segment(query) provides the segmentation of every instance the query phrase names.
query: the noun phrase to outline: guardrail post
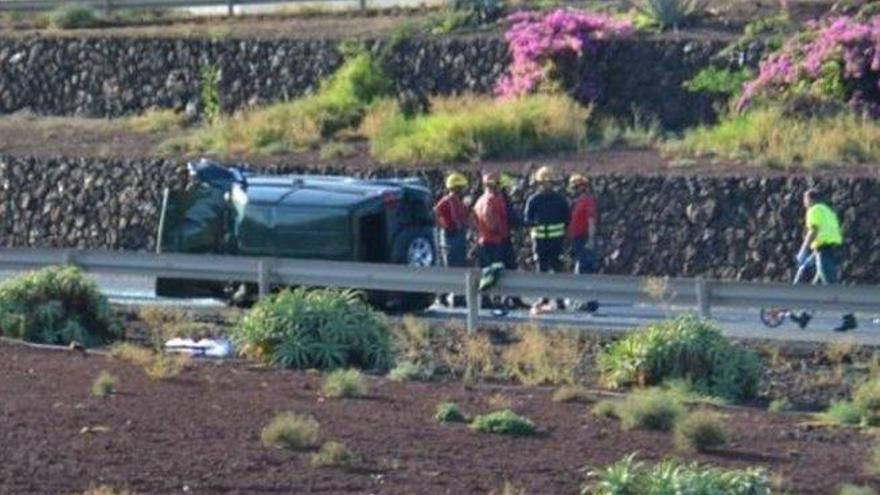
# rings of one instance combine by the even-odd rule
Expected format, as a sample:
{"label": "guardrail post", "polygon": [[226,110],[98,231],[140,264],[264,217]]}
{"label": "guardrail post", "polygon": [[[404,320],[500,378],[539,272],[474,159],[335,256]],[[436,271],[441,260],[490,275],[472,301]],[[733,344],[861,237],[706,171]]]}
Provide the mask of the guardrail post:
{"label": "guardrail post", "polygon": [[72,250],[66,249],[63,254],[62,261],[63,261],[63,265],[68,266],[75,266],[76,264],[75,254]]}
{"label": "guardrail post", "polygon": [[360,0],[360,9],[362,12],[366,11],[367,7],[367,0]]}
{"label": "guardrail post", "polygon": [[267,259],[262,259],[258,261],[258,278],[259,298],[261,299],[267,296],[270,290],[270,279],[271,261]]}
{"label": "guardrail post", "polygon": [[227,3],[227,13],[229,17],[230,17],[234,16],[235,12],[234,10],[235,6],[235,0],[228,0]]}
{"label": "guardrail post", "polygon": [[476,331],[478,326],[479,314],[481,300],[479,290],[480,271],[475,269],[467,269],[465,279],[465,292],[467,308],[467,329],[468,333],[472,333]]}
{"label": "guardrail post", "polygon": [[695,280],[696,296],[697,299],[698,313],[701,319],[711,319],[711,314],[710,291],[707,281],[701,277],[697,277]]}

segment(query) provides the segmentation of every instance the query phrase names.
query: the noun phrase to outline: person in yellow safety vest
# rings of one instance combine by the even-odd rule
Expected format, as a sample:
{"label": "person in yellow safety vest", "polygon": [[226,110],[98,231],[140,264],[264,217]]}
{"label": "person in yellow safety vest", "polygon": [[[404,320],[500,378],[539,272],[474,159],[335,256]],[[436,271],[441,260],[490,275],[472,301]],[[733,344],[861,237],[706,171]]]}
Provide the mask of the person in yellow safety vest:
{"label": "person in yellow safety vest", "polygon": [[[836,214],[828,204],[826,200],[817,189],[809,189],[804,195],[803,199],[806,210],[806,234],[801,248],[796,258],[797,264],[802,265],[808,260],[810,250],[815,254],[815,260],[816,274],[813,283],[821,283],[827,285],[839,283],[839,268],[841,261],[843,241],[843,235],[839,220]],[[857,328],[857,320],[851,312],[843,315],[841,325],[833,329],[839,332],[844,332]],[[811,315],[805,311],[798,315],[792,314],[791,319],[797,323],[801,328],[805,328],[811,319]]]}
{"label": "person in yellow safety vest", "polygon": [[[530,228],[538,272],[551,272],[562,273],[563,269],[561,257],[563,251],[566,233],[566,228],[569,221],[569,204],[565,197],[555,189],[555,179],[553,170],[547,166],[542,166],[535,174],[534,179],[538,186],[538,191],[529,197],[525,206],[524,221]],[[549,310],[547,298],[539,300],[532,309],[533,314]],[[563,300],[557,298],[557,309],[565,309],[565,304]]]}

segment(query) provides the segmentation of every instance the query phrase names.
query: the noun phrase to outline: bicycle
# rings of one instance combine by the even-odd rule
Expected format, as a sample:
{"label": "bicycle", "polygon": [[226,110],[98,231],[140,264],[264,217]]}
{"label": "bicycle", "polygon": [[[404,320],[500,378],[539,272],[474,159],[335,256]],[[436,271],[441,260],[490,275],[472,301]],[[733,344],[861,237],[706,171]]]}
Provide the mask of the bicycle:
{"label": "bicycle", "polygon": [[[791,318],[793,312],[791,309],[779,308],[761,308],[760,313],[760,318],[763,324],[769,328],[775,328],[781,326],[786,320]],[[799,266],[792,282],[793,286],[799,283],[810,268],[815,268],[815,253],[813,253]],[[806,312],[812,317],[812,311]]]}

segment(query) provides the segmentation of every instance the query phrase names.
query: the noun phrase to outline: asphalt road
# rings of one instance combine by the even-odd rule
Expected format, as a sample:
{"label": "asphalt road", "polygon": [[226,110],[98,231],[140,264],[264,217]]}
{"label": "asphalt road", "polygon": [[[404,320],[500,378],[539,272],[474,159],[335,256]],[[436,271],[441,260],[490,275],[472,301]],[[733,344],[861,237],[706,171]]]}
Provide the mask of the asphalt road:
{"label": "asphalt road", "polygon": [[[818,312],[807,330],[798,329],[794,323],[788,321],[778,328],[767,328],[760,321],[758,308],[745,309],[713,309],[713,318],[729,336],[738,338],[763,339],[786,341],[819,342],[846,341],[861,345],[880,346],[880,314],[858,314],[859,329],[842,334],[830,330],[838,324],[840,315],[832,312]],[[494,316],[491,311],[482,310],[480,318],[500,324],[516,324],[534,321],[543,325],[617,332],[625,331],[673,316],[689,312],[692,308],[672,307],[657,305],[600,305],[600,310],[595,315],[571,311],[551,312],[532,319],[527,311],[514,311],[502,317]],[[223,302],[211,299],[173,299],[155,298],[154,278],[144,277],[89,275],[95,279],[101,289],[114,303],[133,305],[155,304],[198,309],[223,308]],[[462,308],[451,309],[434,306],[418,316],[431,319],[464,320],[466,311]],[[0,280],[11,277],[15,273],[0,271]]]}

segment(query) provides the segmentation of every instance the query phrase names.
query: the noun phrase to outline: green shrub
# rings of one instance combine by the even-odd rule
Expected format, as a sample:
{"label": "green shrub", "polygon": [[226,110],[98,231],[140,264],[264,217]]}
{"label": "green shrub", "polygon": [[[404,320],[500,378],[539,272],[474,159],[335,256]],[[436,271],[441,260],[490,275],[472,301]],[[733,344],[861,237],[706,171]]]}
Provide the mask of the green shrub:
{"label": "green shrub", "polygon": [[708,4],[707,0],[641,0],[637,5],[638,10],[649,18],[658,26],[662,29],[666,29],[683,27],[695,19],[703,14]]}
{"label": "green shrub", "polygon": [[322,391],[326,396],[336,398],[357,398],[365,396],[368,391],[368,386],[362,374],[357,369],[335,370],[327,376],[322,386]]}
{"label": "green shrub", "polygon": [[572,384],[575,380],[575,374],[581,358],[581,346],[577,335],[563,331],[546,331],[533,326],[527,326],[519,329],[519,341],[502,352],[502,365],[506,375],[526,385],[559,384]]}
{"label": "green shrub", "polygon": [[178,130],[185,126],[185,116],[181,113],[171,109],[164,109],[152,108],[139,115],[132,116],[125,119],[124,123],[124,127],[134,132],[147,133],[163,133]]}
{"label": "green shrub", "polygon": [[662,495],[695,494],[754,495],[768,495],[772,493],[770,479],[762,469],[730,470],[701,466],[697,464],[683,464],[673,461],[668,461],[650,466],[636,460],[633,454],[624,459],[603,469],[588,474],[589,482],[582,487],[581,495]]}
{"label": "green shrub", "polygon": [[303,450],[312,448],[317,445],[319,434],[319,424],[314,418],[307,416],[290,413],[283,413],[274,417],[271,421],[261,432],[261,440],[266,447],[286,448],[292,450]]}
{"label": "green shrub", "polygon": [[191,151],[214,152],[224,154],[246,153],[266,155],[299,150],[316,145],[323,139],[332,137],[340,130],[357,127],[368,105],[375,99],[388,93],[391,87],[388,79],[370,54],[364,51],[348,59],[329,80],[325,81],[315,94],[295,100],[246,111],[230,117],[219,118],[192,134],[187,140],[186,145]]}
{"label": "green shrub", "polygon": [[357,367],[369,369],[388,369],[392,359],[390,332],[384,317],[360,300],[356,293],[348,291],[324,290],[310,290],[299,288],[284,291],[259,301],[231,330],[230,337],[243,354],[285,367],[303,369],[315,368],[332,369],[343,367]]}
{"label": "green shrub", "polygon": [[468,13],[474,17],[477,23],[483,23],[493,21],[500,17],[504,11],[504,4],[503,0],[446,0],[447,8],[458,12]]}
{"label": "green shrub", "polygon": [[846,112],[831,116],[797,117],[788,115],[780,108],[770,107],[752,110],[746,113],[725,118],[715,126],[698,128],[688,131],[681,140],[668,142],[664,147],[665,151],[674,155],[692,155],[697,156],[714,155],[734,161],[744,161],[757,165],[780,168],[786,168],[794,166],[815,167],[846,164],[880,163],[880,122]]}
{"label": "green shrub", "polygon": [[877,495],[877,492],[873,488],[866,486],[860,486],[849,484],[845,484],[840,487],[837,495]]}
{"label": "green shrub", "polygon": [[864,411],[855,406],[852,402],[846,401],[837,401],[832,403],[830,407],[822,414],[823,419],[831,423],[841,425],[858,425],[862,423],[864,418]]}
{"label": "green shrub", "polygon": [[334,441],[330,441],[323,444],[318,452],[312,455],[311,460],[312,465],[318,467],[349,467],[355,460],[355,455],[342,443]]}
{"label": "green shrub", "polygon": [[534,95],[526,97],[497,100],[489,97],[467,96],[440,98],[432,101],[430,114],[409,118],[395,105],[377,105],[371,115],[366,116],[362,130],[370,139],[370,147],[372,155],[382,161],[412,164],[425,163],[445,163],[454,161],[523,156],[540,152],[578,149],[583,144],[589,112],[567,96],[559,95]]}
{"label": "green shrub", "polygon": [[753,77],[753,72],[749,69],[745,68],[737,70],[723,69],[714,66],[710,66],[700,70],[695,76],[684,84],[685,89],[694,92],[701,92],[718,93],[730,96],[738,95],[741,92],[743,85]]}
{"label": "green shrub", "polygon": [[734,345],[714,326],[693,316],[685,316],[675,319],[653,324],[644,329],[629,334],[599,355],[598,362],[605,383],[616,388],[633,384],[656,385],[670,379],[683,379],[693,384],[695,391],[701,394],[735,400],[749,399],[756,394],[762,377],[763,367],[756,353]]}
{"label": "green shrub", "polygon": [[219,84],[220,80],[220,70],[215,64],[209,64],[202,67],[200,73],[201,81],[201,88],[200,95],[205,121],[211,124],[216,123],[219,119],[221,115],[221,108]]}
{"label": "green shrub", "polygon": [[50,14],[51,25],[59,29],[77,29],[98,27],[103,24],[101,17],[95,10],[87,6],[74,3],[61,5]]}
{"label": "green shrub", "polygon": [[685,408],[671,395],[659,389],[654,388],[634,392],[621,402],[616,408],[624,429],[642,429],[664,431],[669,431],[673,429],[677,422],[686,412]]}
{"label": "green shrub", "polygon": [[91,388],[92,394],[97,397],[106,397],[114,393],[116,389],[117,380],[113,375],[106,371],[101,371],[93,383]]}
{"label": "green shrub", "polygon": [[873,446],[869,453],[869,457],[866,463],[865,468],[865,472],[871,475],[876,476],[880,476],[880,443]]}
{"label": "green shrub", "polygon": [[400,382],[404,382],[424,380],[429,380],[433,374],[432,371],[410,361],[404,361],[397,364],[389,373],[389,378],[394,381]]}
{"label": "green shrub", "polygon": [[619,405],[619,401],[611,400],[601,400],[592,409],[593,416],[594,415],[601,418],[619,419],[620,417],[618,409]]}
{"label": "green shrub", "polygon": [[720,414],[709,411],[696,411],[689,414],[678,422],[675,426],[675,436],[676,444],[681,450],[703,452],[723,446],[727,443],[728,435],[724,422],[724,417]]}
{"label": "green shrub", "polygon": [[856,387],[853,393],[853,405],[862,412],[867,422],[872,425],[880,423],[880,379],[874,379],[863,383]]}
{"label": "green shrub", "polygon": [[793,410],[793,404],[787,398],[783,397],[772,400],[768,406],[768,412],[774,413],[778,413]]}
{"label": "green shrub", "polygon": [[66,344],[75,341],[87,346],[99,345],[112,341],[121,334],[121,326],[107,300],[100,292],[96,284],[84,277],[78,269],[70,267],[52,267],[13,278],[0,284],[0,335],[35,342],[54,344]]}
{"label": "green shrub", "polygon": [[442,423],[457,422],[466,422],[466,418],[456,403],[449,402],[445,402],[437,405],[436,411],[434,416],[435,420]]}
{"label": "green shrub", "polygon": [[518,415],[508,409],[478,416],[473,421],[470,426],[475,431],[516,436],[526,436],[534,434],[535,430],[534,424],[528,419]]}

